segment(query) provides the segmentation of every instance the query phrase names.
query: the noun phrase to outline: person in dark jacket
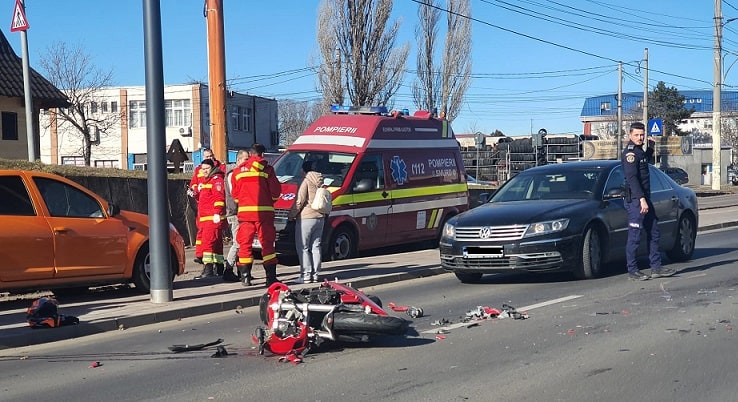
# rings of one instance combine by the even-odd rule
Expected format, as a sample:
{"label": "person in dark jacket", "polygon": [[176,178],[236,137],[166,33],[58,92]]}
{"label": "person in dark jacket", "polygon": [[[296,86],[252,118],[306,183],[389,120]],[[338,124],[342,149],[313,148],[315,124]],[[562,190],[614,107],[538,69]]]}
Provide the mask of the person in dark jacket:
{"label": "person in dark jacket", "polygon": [[[639,121],[630,125],[629,134],[629,141],[621,156],[621,161],[625,178],[625,196],[624,205],[628,215],[628,237],[626,247],[626,260],[629,280],[647,280],[653,277],[666,277],[674,274],[675,270],[662,267],[659,246],[660,234],[658,226],[658,219],[651,201],[650,184],[649,161],[653,155],[655,141],[649,137],[647,149],[643,151],[643,146],[645,138],[645,125]],[[645,274],[638,269],[637,262],[637,250],[640,243],[642,230],[645,230],[648,243],[651,276]]]}
{"label": "person in dark jacket", "polygon": [[236,160],[236,166],[227,173],[225,181],[226,187],[226,214],[231,233],[232,243],[225,259],[225,268],[223,276],[224,281],[229,282],[240,282],[240,277],[233,272],[236,265],[239,247],[237,236],[239,227],[239,223],[237,214],[238,210],[238,206],[233,198],[231,182],[234,170],[240,165],[248,159],[248,151],[244,149],[237,151]]}

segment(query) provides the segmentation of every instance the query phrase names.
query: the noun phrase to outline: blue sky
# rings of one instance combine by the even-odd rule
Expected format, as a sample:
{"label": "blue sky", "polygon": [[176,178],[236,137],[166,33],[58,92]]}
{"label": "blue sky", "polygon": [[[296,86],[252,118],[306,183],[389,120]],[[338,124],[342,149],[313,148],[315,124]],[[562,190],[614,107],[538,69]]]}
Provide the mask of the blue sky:
{"label": "blue sky", "polygon": [[[461,112],[453,125],[456,133],[499,130],[509,135],[519,135],[545,128],[551,133],[581,132],[580,113],[585,97],[616,93],[618,87],[617,61],[624,62],[623,92],[643,92],[643,71],[637,67],[644,56],[644,47],[649,49],[649,88],[662,81],[681,90],[711,90],[713,81],[714,1],[627,0],[472,0],[473,34],[473,79]],[[318,98],[315,76],[308,68],[316,53],[316,20],[318,1],[304,0],[260,1],[244,0],[224,0],[226,56],[226,71],[231,90],[280,99],[310,100]],[[38,60],[56,41],[83,47],[99,68],[114,70],[114,85],[144,85],[142,1],[26,0],[26,12],[30,27],[28,37],[31,66],[40,70]],[[165,84],[180,84],[195,80],[207,81],[206,21],[203,15],[203,0],[161,0],[164,73]],[[415,110],[410,93],[415,67],[415,30],[418,4],[411,0],[395,0],[393,17],[401,19],[402,27],[397,42],[412,45],[404,84],[394,101],[395,107]],[[726,89],[732,89],[738,78],[738,67],[728,69],[738,58],[738,25],[737,21],[724,26]],[[9,32],[14,0],[2,0],[5,22],[0,28],[20,56],[20,34]],[[738,17],[738,0],[722,1],[724,20]]]}

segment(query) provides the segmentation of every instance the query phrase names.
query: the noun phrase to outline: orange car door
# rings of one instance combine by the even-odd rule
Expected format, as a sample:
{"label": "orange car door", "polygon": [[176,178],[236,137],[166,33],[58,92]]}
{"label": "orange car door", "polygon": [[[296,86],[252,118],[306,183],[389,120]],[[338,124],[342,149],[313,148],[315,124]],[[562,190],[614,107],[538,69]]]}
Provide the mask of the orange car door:
{"label": "orange car door", "polygon": [[0,271],[0,282],[11,282],[50,279],[54,276],[53,242],[51,230],[46,220],[34,205],[21,175],[0,175],[0,228]]}
{"label": "orange car door", "polygon": [[36,177],[34,180],[49,212],[49,222],[54,238],[56,269],[56,278],[120,274],[124,273],[127,263],[127,237],[129,229],[119,219],[106,217],[100,202],[89,194],[75,187],[63,182],[51,179]]}

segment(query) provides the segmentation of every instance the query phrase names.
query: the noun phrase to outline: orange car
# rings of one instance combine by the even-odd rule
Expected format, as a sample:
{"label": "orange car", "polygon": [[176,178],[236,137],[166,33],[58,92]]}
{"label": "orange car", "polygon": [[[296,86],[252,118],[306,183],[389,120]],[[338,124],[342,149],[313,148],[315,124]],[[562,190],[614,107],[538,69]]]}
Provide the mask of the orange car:
{"label": "orange car", "polygon": [[[13,170],[0,170],[0,291],[50,289],[56,293],[75,293],[96,285],[133,282],[142,292],[150,291],[150,262],[148,217],[143,214],[121,210],[79,184],[57,175],[33,171]],[[170,223],[169,237],[172,278],[184,272],[184,240]]]}

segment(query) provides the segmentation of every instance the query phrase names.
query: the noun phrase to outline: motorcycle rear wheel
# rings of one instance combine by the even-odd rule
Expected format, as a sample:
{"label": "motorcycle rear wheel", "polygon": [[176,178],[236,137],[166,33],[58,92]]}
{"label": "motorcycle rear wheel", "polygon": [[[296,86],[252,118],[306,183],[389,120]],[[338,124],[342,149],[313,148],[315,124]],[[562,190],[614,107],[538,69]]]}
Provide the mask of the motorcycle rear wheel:
{"label": "motorcycle rear wheel", "polygon": [[407,331],[410,321],[401,318],[392,316],[382,316],[374,314],[368,314],[361,312],[338,311],[333,314],[333,331],[340,334],[361,334],[384,335],[404,335]]}

